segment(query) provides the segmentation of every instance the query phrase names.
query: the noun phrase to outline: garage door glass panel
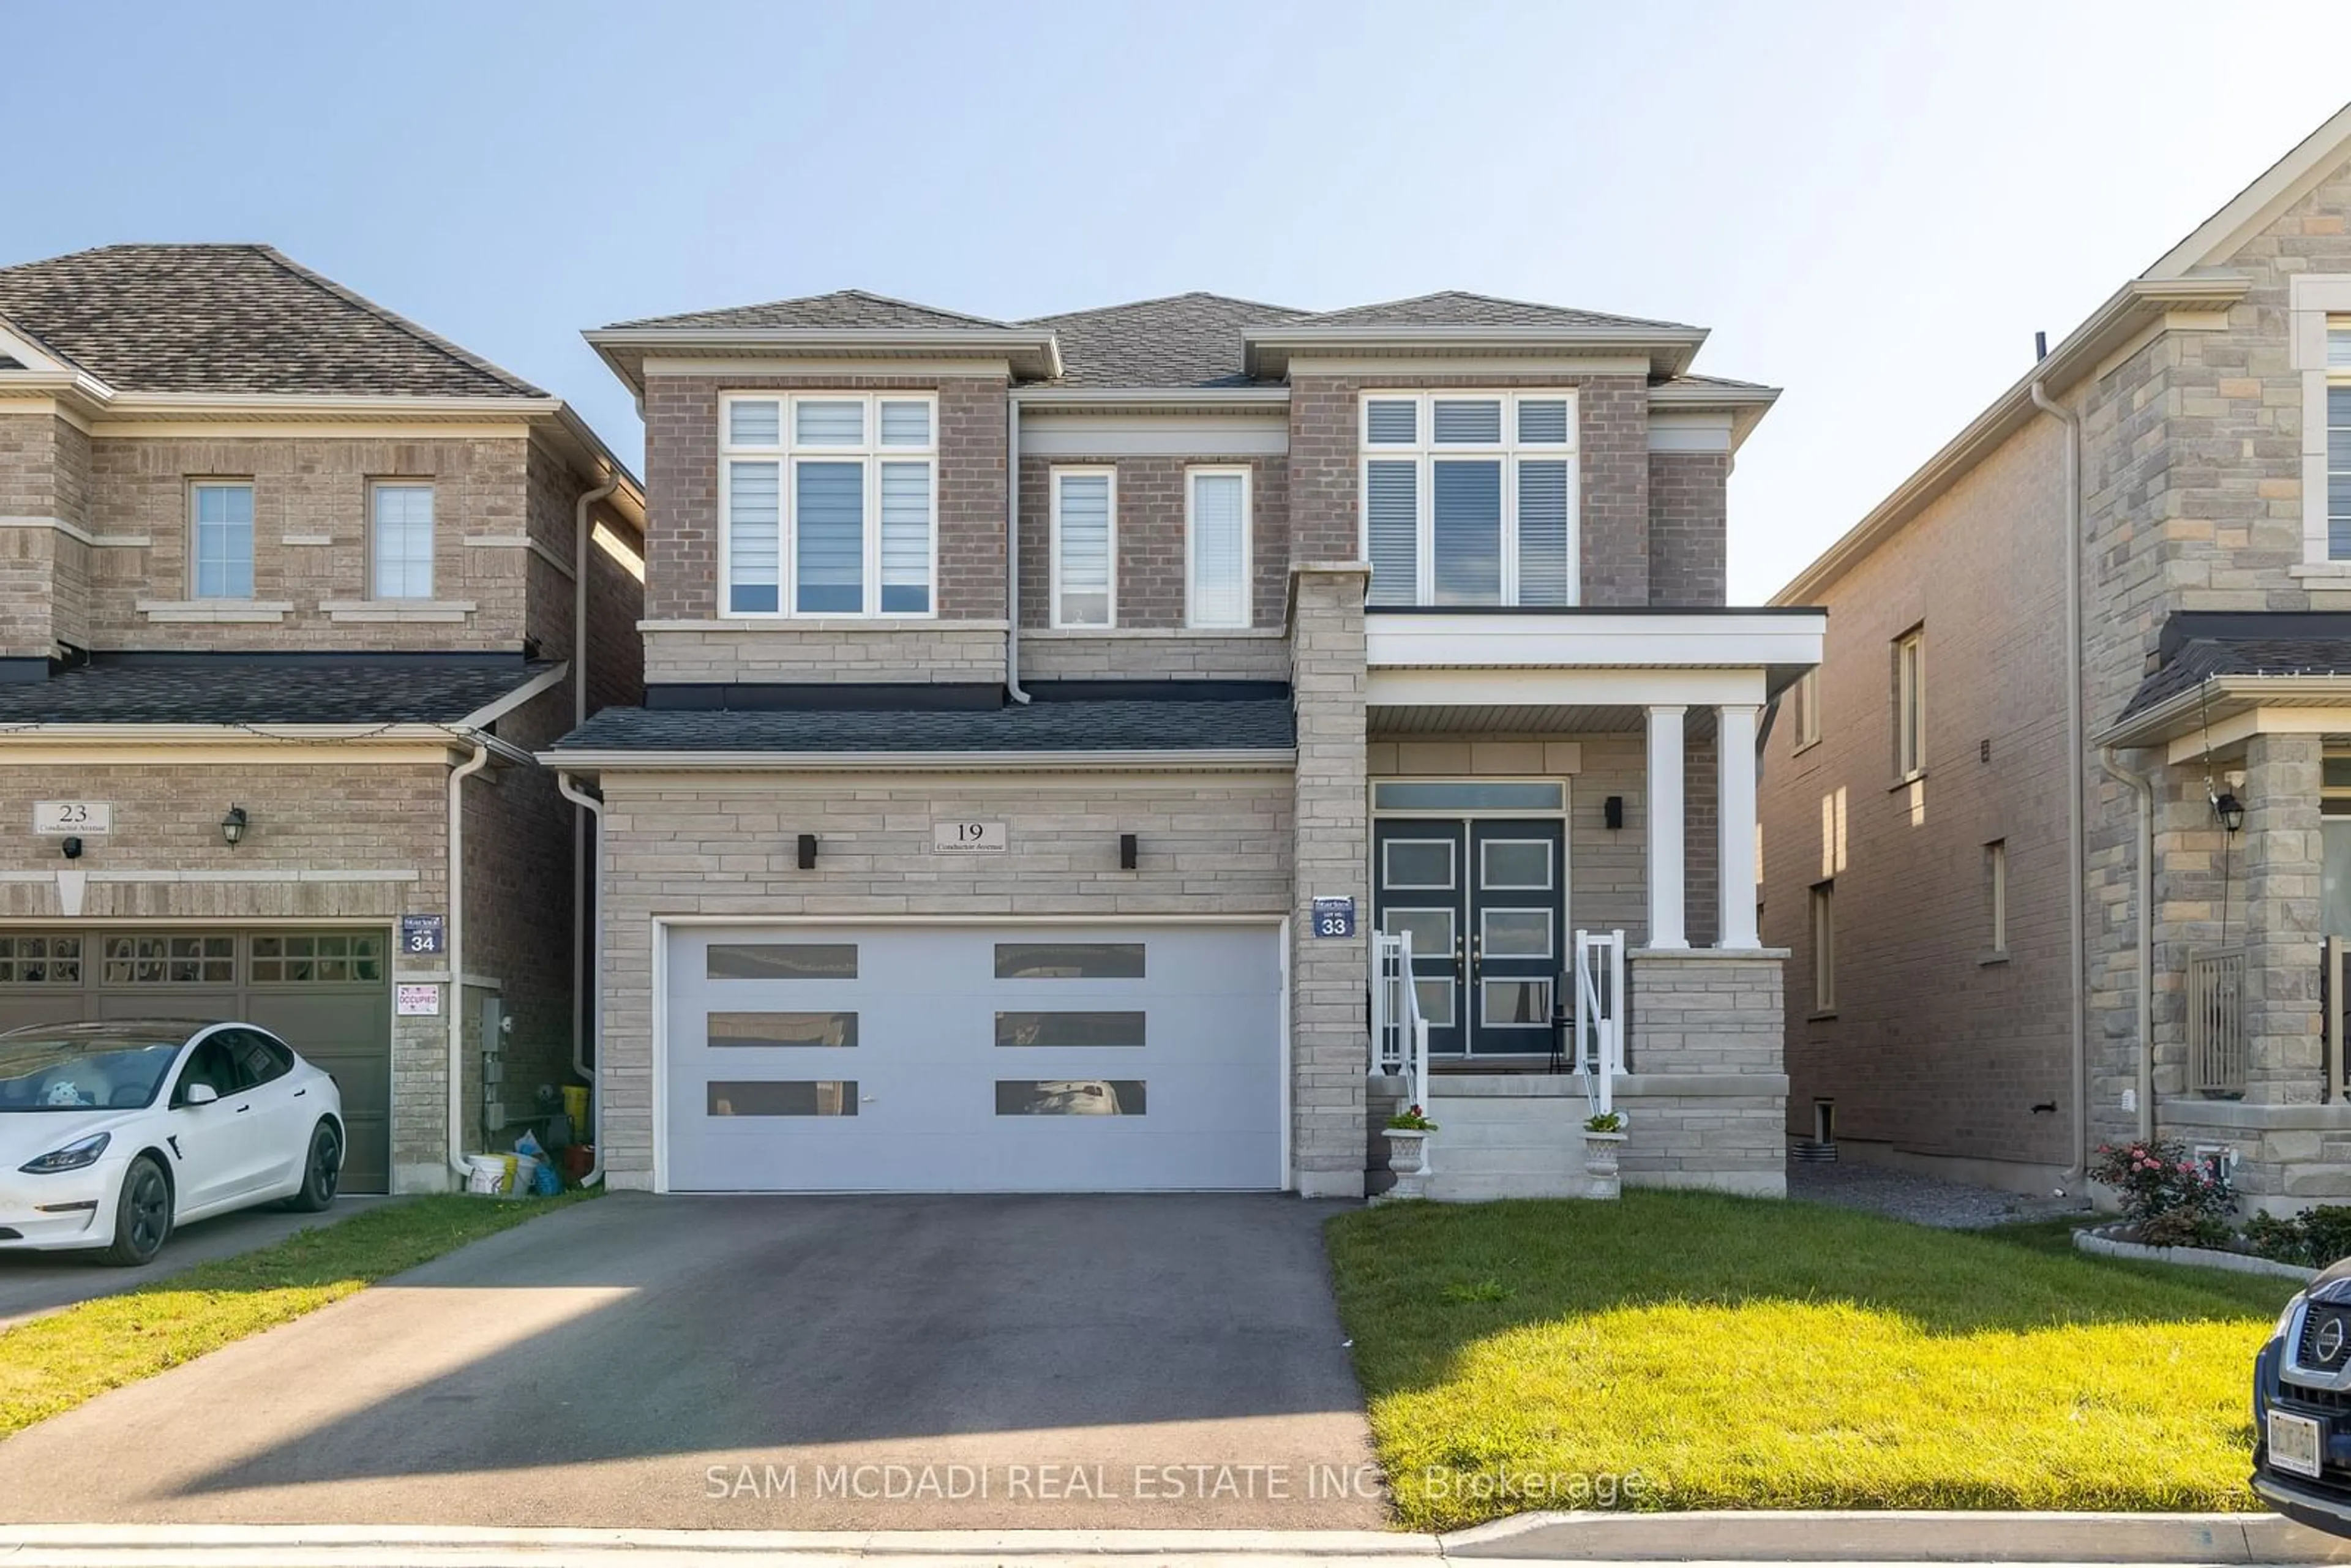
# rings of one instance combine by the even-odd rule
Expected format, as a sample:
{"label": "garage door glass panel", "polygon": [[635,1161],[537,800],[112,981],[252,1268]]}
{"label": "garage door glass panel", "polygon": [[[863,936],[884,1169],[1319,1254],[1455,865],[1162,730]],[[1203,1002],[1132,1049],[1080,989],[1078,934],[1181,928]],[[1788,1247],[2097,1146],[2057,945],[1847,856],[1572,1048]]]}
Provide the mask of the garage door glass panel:
{"label": "garage door glass panel", "polygon": [[996,1014],[995,1043],[999,1047],[1086,1047],[1140,1048],[1145,1045],[1146,1013],[1140,1011],[1000,1011]]}
{"label": "garage door glass panel", "polygon": [[995,944],[995,972],[997,978],[1142,978],[1145,977],[1144,943],[1010,943],[1001,942]]}
{"label": "garage door glass panel", "polygon": [[708,1016],[707,1042],[712,1048],[779,1048],[800,1047],[852,1048],[857,1045],[858,1014],[852,1012],[714,1013]]}
{"label": "garage door glass panel", "polygon": [[858,1084],[853,1081],[713,1081],[706,1084],[707,1114],[714,1117],[773,1117],[854,1116],[858,1112]]}
{"label": "garage door glass panel", "polygon": [[996,1113],[999,1116],[1039,1115],[1143,1115],[1145,1108],[1145,1083],[1140,1080],[1020,1080],[996,1082]]}
{"label": "garage door glass panel", "polygon": [[235,939],[232,936],[126,936],[105,937],[104,983],[110,985],[164,985],[231,984],[235,978]]}
{"label": "garage door glass panel", "polygon": [[858,949],[855,944],[714,944],[706,950],[705,978],[768,980],[835,978],[855,979],[858,976]]}
{"label": "garage door glass panel", "polygon": [[310,934],[257,935],[251,939],[251,977],[255,984],[337,984],[378,982],[383,978],[383,936],[372,933],[329,932]]}
{"label": "garage door glass panel", "polygon": [[0,985],[79,985],[82,979],[81,938],[77,936],[0,936]]}

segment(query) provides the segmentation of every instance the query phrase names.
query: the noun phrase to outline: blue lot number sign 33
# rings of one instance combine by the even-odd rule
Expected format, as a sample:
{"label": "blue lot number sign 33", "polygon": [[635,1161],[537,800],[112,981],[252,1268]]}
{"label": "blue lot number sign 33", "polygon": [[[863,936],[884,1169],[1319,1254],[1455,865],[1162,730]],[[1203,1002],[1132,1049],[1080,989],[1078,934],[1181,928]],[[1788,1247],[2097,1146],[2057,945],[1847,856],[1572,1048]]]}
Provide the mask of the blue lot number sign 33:
{"label": "blue lot number sign 33", "polygon": [[1341,938],[1353,936],[1356,930],[1356,904],[1353,896],[1332,897],[1313,897],[1311,909],[1312,935],[1318,938]]}

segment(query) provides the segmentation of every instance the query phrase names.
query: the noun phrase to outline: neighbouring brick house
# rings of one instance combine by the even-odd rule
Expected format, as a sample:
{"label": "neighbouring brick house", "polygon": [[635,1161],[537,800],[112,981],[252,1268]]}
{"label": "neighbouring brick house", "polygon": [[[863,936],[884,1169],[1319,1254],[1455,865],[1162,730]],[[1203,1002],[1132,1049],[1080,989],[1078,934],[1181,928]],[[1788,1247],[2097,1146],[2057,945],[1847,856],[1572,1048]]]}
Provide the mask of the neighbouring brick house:
{"label": "neighbouring brick house", "polygon": [[[537,1089],[573,1077],[576,815],[532,755],[600,707],[640,700],[642,497],[633,481],[560,401],[260,246],[118,246],[0,269],[0,1026],[98,1016],[244,1017],[274,1028],[340,1077],[350,1129],[345,1186],[358,1191],[445,1188],[456,1153],[504,1145],[544,1107]],[[439,919],[442,940],[400,941],[407,915]]]}
{"label": "neighbouring brick house", "polygon": [[[1781,959],[1753,932],[1755,736],[1762,706],[1818,658],[1818,612],[1724,609],[1725,485],[1733,454],[1777,394],[1689,372],[1702,329],[1455,293],[1319,315],[1200,293],[1010,324],[851,292],[626,323],[588,336],[640,401],[648,428],[644,705],[609,709],[541,755],[601,795],[599,1079],[605,1165],[615,1185],[664,1190],[1247,1187],[1361,1196],[1376,1111],[1410,1093],[1433,1099],[1440,1197],[1576,1190],[1588,1095],[1627,1108],[1633,1180],[1782,1192]],[[1556,1005],[1570,1061],[1592,1072],[1550,1072]]]}
{"label": "neighbouring brick house", "polygon": [[1796,950],[1787,996],[1792,1133],[1834,1135],[1844,1155],[1920,1166],[2026,1189],[2076,1186],[2095,1145],[2153,1133],[2229,1159],[2252,1205],[2279,1213],[2351,1197],[2351,1118],[2339,1019],[2344,988],[2326,984],[2327,948],[2351,935],[2351,111],[2346,110],[2111,298],[1779,596],[1832,612],[1824,663],[1780,708],[1765,774],[1766,936]]}

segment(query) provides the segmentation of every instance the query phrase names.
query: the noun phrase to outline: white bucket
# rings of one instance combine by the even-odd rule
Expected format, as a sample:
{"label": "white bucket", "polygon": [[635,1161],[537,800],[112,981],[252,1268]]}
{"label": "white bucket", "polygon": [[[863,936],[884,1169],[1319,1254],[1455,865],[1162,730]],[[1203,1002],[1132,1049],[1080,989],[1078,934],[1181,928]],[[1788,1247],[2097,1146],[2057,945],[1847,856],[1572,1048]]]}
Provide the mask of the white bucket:
{"label": "white bucket", "polygon": [[530,1156],[517,1155],[510,1156],[513,1166],[512,1184],[506,1196],[518,1197],[535,1196],[534,1181],[540,1161]]}
{"label": "white bucket", "polygon": [[470,1194],[496,1195],[506,1190],[508,1170],[508,1157],[502,1155],[475,1155],[465,1156],[468,1171],[465,1190]]}

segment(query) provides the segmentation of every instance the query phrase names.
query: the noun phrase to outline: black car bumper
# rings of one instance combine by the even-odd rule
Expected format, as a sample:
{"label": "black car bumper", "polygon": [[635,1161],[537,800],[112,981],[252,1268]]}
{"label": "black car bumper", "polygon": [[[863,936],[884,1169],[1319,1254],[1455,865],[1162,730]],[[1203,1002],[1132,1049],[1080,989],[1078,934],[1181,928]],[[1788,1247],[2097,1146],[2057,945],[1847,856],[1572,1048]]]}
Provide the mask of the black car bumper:
{"label": "black car bumper", "polygon": [[2250,1481],[2255,1493],[2280,1514],[2309,1528],[2337,1536],[2351,1536],[2351,1498],[2313,1482],[2262,1469],[2255,1471]]}

